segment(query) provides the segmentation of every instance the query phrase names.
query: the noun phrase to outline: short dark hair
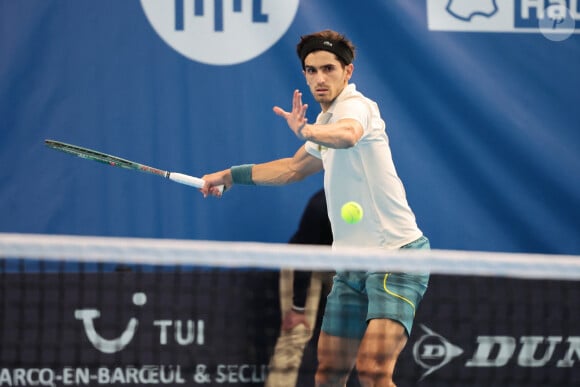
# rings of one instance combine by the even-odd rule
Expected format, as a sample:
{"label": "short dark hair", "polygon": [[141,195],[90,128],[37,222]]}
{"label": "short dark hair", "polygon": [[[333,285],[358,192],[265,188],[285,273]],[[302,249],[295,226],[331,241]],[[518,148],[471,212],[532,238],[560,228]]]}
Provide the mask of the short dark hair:
{"label": "short dark hair", "polygon": [[304,62],[307,55],[312,52],[322,50],[328,51],[334,53],[338,60],[345,66],[351,63],[355,57],[355,47],[351,41],[342,34],[332,30],[325,30],[302,36],[296,48],[297,54],[301,61],[303,70],[305,66]]}

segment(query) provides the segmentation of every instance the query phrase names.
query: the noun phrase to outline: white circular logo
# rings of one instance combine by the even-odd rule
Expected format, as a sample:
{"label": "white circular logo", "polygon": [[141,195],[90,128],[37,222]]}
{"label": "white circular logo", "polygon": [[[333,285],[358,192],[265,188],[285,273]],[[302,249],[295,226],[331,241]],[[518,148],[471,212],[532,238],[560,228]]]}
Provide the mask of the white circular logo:
{"label": "white circular logo", "polygon": [[561,4],[553,4],[544,9],[544,17],[539,20],[539,29],[546,38],[553,41],[562,41],[570,37],[574,33],[575,25],[575,20],[566,6]]}
{"label": "white circular logo", "polygon": [[141,0],[141,4],[150,23],[163,40],[181,54],[195,61],[215,65],[228,65],[241,63],[253,59],[267,50],[281,38],[294,20],[300,0]]}

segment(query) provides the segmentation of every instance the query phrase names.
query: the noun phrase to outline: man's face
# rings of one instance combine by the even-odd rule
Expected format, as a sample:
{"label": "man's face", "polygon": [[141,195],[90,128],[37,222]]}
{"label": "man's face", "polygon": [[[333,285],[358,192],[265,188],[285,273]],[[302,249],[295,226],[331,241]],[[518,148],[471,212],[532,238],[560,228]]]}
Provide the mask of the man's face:
{"label": "man's face", "polygon": [[350,64],[344,67],[334,54],[327,51],[322,50],[320,51],[315,51],[307,55],[305,59],[305,68],[304,72],[307,83],[315,100],[321,104],[323,111],[326,111],[348,83],[349,79],[351,78],[354,66]]}

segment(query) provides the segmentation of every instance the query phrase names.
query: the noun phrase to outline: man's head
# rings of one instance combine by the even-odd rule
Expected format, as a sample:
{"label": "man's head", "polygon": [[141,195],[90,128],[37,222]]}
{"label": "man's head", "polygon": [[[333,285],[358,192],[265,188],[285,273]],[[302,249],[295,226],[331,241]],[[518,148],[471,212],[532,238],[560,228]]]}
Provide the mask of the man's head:
{"label": "man's head", "polygon": [[349,79],[351,78],[354,67],[352,63],[355,55],[355,49],[352,43],[342,35],[334,31],[326,30],[308,35],[302,36],[300,42],[297,46],[297,54],[301,60],[307,83],[316,101],[320,103],[324,111],[328,108],[348,83]]}
{"label": "man's head", "polygon": [[352,63],[355,57],[355,48],[351,41],[349,40],[343,35],[335,31],[329,30],[322,31],[303,36],[297,46],[297,54],[301,61],[303,70],[305,67],[305,58],[312,52],[321,50],[330,52],[336,55],[336,57],[343,65],[343,67]]}

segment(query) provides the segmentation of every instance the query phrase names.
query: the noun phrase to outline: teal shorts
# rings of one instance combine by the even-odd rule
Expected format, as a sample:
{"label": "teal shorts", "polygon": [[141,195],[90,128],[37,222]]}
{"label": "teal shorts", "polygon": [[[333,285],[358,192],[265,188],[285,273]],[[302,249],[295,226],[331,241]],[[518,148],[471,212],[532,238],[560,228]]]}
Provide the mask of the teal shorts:
{"label": "teal shorts", "polygon": [[[405,328],[407,335],[410,335],[416,310],[428,286],[429,274],[425,273],[400,273],[349,271],[340,271],[334,276],[332,289],[328,296],[321,329],[328,334],[335,336],[358,339],[363,337],[369,320],[379,318],[386,318],[399,322]],[[413,248],[426,249],[430,248],[428,239],[424,236],[401,248]]]}

